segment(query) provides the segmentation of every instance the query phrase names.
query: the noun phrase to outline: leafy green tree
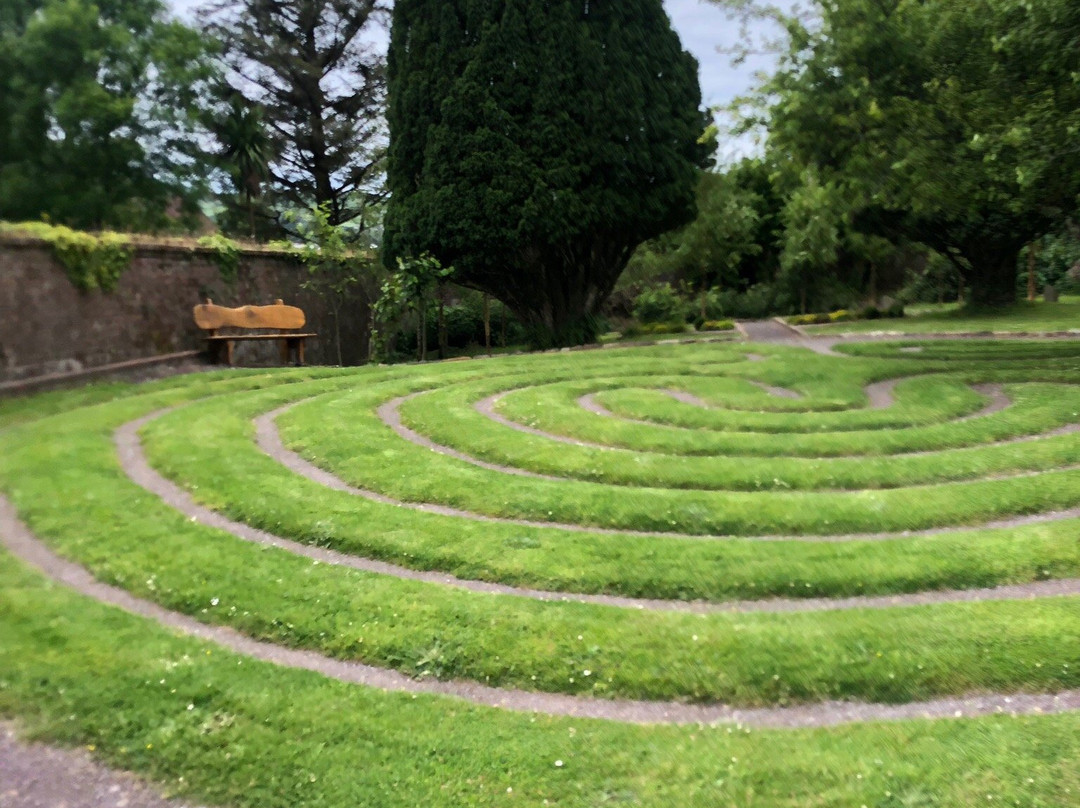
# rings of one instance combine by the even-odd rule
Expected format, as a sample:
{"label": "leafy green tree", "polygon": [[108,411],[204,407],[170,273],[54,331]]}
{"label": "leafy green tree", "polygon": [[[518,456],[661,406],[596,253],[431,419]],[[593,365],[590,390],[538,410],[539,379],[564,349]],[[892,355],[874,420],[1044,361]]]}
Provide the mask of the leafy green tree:
{"label": "leafy green tree", "polygon": [[33,219],[43,216],[78,227],[160,227],[166,223],[166,211],[178,202],[191,214],[203,191],[204,169],[196,162],[198,121],[214,70],[206,44],[197,32],[167,17],[165,4],[157,0],[5,0],[0,3],[0,219]]}
{"label": "leafy green tree", "polygon": [[433,292],[454,274],[454,267],[444,267],[433,255],[425,254],[417,258],[398,259],[398,268],[384,280],[380,293],[373,307],[373,319],[370,343],[373,358],[380,358],[385,351],[387,342],[386,335],[401,319],[406,312],[412,310],[416,315],[417,361],[427,361],[427,315]]}
{"label": "leafy green tree", "polygon": [[303,216],[291,212],[289,216],[303,242],[297,251],[309,274],[303,286],[319,295],[329,305],[334,327],[334,341],[338,365],[343,365],[342,334],[343,309],[352,301],[352,292],[371,276],[371,259],[351,245],[345,227],[333,223],[329,204],[314,208]]}
{"label": "leafy green tree", "polygon": [[843,195],[855,228],[900,242],[908,238],[930,246],[951,261],[967,281],[975,304],[1000,305],[1015,301],[1017,259],[1022,248],[1076,208],[1080,185],[1080,149],[1076,148],[1080,109],[1080,54],[1076,4],[1067,0],[1026,3],[994,0],[839,0],[819,4],[820,25],[812,28],[790,20],[792,43],[781,70],[763,87],[771,153],[791,160],[796,168],[813,167]]}
{"label": "leafy green tree", "polygon": [[784,234],[780,281],[795,293],[798,299],[801,313],[806,313],[809,299],[813,291],[836,263],[840,254],[844,226],[835,188],[820,182],[813,172],[807,172],[803,184],[792,193],[783,211]]}
{"label": "leafy green tree", "polygon": [[731,175],[716,173],[704,173],[698,192],[699,215],[693,223],[685,227],[676,256],[699,281],[699,316],[702,321],[707,319],[707,293],[716,286],[736,283],[738,266],[747,258],[758,255],[763,249],[756,241],[758,222],[758,214],[753,196],[740,189]]}
{"label": "leafy green tree", "polygon": [[327,211],[332,225],[352,223],[349,233],[356,238],[373,224],[373,216],[386,195],[383,180],[385,149],[385,59],[371,38],[379,30],[386,12],[379,0],[216,0],[204,12],[204,28],[223,43],[232,89],[258,110],[272,141],[269,164],[270,185],[281,207],[306,210],[317,206]]}
{"label": "leafy green tree", "polygon": [[457,281],[502,299],[533,329],[537,343],[568,344],[594,337],[596,316],[638,244],[692,220],[697,169],[706,164],[709,146],[699,141],[708,121],[700,106],[696,61],[682,49],[659,0],[627,0],[617,3],[538,0],[479,2],[464,0],[399,0],[395,3],[388,68],[390,143],[388,179],[392,192],[387,214],[384,257],[391,267],[399,257],[429,252],[457,269]]}
{"label": "leafy green tree", "polygon": [[680,229],[663,235],[640,246],[631,260],[626,275],[626,284],[639,285],[661,277],[678,281],[690,288],[697,287],[699,320],[708,319],[706,310],[708,293],[718,287],[739,287],[739,268],[749,259],[762,253],[763,247],[758,242],[760,226],[758,206],[760,201],[754,193],[740,186],[736,174],[731,170],[724,172],[702,172],[696,194],[698,215],[691,223]]}

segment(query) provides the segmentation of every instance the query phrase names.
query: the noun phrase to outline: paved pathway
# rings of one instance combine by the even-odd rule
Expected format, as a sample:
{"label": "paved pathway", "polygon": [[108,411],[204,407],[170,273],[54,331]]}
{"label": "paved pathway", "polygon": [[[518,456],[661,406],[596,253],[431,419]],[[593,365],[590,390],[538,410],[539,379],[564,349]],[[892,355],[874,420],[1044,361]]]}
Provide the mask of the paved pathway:
{"label": "paved pathway", "polygon": [[793,327],[772,319],[759,321],[741,321],[736,324],[736,328],[746,341],[750,342],[807,348],[817,353],[833,356],[845,356],[832,350],[833,346],[841,340],[831,337],[808,337]]}
{"label": "paved pathway", "polygon": [[188,808],[185,804],[163,798],[159,792],[131,774],[110,769],[95,761],[86,750],[63,749],[19,740],[12,725],[0,723],[0,805],[4,808]]}

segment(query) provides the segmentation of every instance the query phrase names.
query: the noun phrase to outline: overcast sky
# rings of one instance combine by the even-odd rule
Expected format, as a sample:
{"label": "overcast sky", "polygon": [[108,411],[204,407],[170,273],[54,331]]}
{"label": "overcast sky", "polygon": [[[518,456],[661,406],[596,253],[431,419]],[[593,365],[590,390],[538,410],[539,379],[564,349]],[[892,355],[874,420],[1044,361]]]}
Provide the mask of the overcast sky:
{"label": "overcast sky", "polygon": [[[758,57],[736,68],[731,66],[729,56],[717,51],[738,44],[739,28],[738,23],[728,20],[720,8],[703,0],[664,0],[664,4],[684,45],[700,61],[702,93],[705,103],[710,106],[723,106],[751,87],[755,70],[766,69],[770,66],[770,59]],[[167,0],[179,14],[186,16],[204,0]],[[735,152],[741,152],[749,148],[749,143],[734,147]]]}

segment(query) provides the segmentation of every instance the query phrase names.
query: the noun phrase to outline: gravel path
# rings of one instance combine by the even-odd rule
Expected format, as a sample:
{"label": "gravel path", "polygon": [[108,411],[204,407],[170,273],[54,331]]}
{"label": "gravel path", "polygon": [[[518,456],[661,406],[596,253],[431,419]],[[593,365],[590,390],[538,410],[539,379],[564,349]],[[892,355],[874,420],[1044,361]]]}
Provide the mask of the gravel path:
{"label": "gravel path", "polygon": [[[133,481],[187,517],[209,527],[225,531],[240,539],[264,546],[275,547],[319,562],[398,578],[454,587],[479,593],[520,597],[548,602],[574,602],[642,610],[693,613],[778,613],[891,608],[961,602],[1014,600],[1044,597],[1080,595],[1080,579],[1065,579],[981,589],[943,590],[894,595],[711,602],[648,599],[598,594],[555,592],[459,578],[446,573],[418,570],[296,542],[230,519],[195,502],[188,493],[159,474],[149,463],[141,449],[137,432],[141,426],[162,413],[157,413],[123,427],[114,435],[121,466]],[[297,469],[298,473],[309,465],[301,457]],[[335,485],[346,491],[355,490],[338,480]],[[275,452],[288,450],[271,446]]]}
{"label": "gravel path", "polygon": [[[573,481],[579,478],[557,476],[489,462],[436,442],[404,425],[400,413],[400,405],[425,394],[420,392],[390,400],[377,408],[378,417],[401,438],[439,454],[495,472],[551,481]],[[543,431],[508,419],[498,413],[495,407],[503,394],[496,394],[476,402],[473,408],[493,421],[521,432],[572,445],[602,450],[614,448],[605,445],[579,441]],[[980,384],[971,387],[990,399],[979,412],[951,421],[959,423],[994,414],[1007,408],[1012,403],[999,384]],[[894,388],[901,380],[895,379],[868,385],[865,389],[869,402],[868,409],[884,409],[894,404]],[[651,423],[621,417],[605,409],[590,394],[579,398],[579,403],[589,411],[633,423]],[[968,480],[1003,480],[1037,476],[1048,470],[1021,471],[990,474]],[[711,408],[709,403],[691,394],[675,390],[660,390],[676,400],[695,406]],[[283,449],[280,440],[266,432],[265,445],[277,452]],[[1074,425],[1048,433],[1041,437],[1080,431],[1080,425]],[[923,456],[936,453],[932,451],[896,453],[893,457]],[[987,446],[1003,445],[1035,439],[1029,437],[982,445]],[[855,490],[850,488],[817,488],[819,492],[845,492]],[[371,498],[375,494],[360,489],[347,487],[352,493]],[[458,516],[469,512],[450,508],[444,514]],[[1076,471],[1080,466],[1056,467],[1053,471]],[[306,470],[314,475],[316,467],[307,462]],[[260,424],[260,435],[273,426]],[[325,484],[338,487],[338,483],[326,480]],[[710,488],[697,488],[704,491],[717,490]]]}
{"label": "gravel path", "polygon": [[[900,331],[856,332],[825,334],[816,333],[813,326],[793,326],[775,319],[757,321],[741,321],[736,323],[736,328],[745,341],[805,348],[824,355],[847,357],[851,355],[832,350],[839,344],[874,342],[951,342],[992,341],[997,342],[1020,341],[1066,341],[1080,339],[1080,331],[1056,332],[1042,332],[908,333]],[[919,349],[904,349],[915,354]]]}
{"label": "gravel path", "polygon": [[129,773],[110,769],[95,761],[87,751],[58,748],[36,743],[26,743],[18,739],[13,725],[0,722],[0,805],[4,808],[187,808],[188,804],[167,799],[151,786]]}
{"label": "gravel path", "polygon": [[223,646],[237,653],[284,667],[309,670],[340,681],[399,692],[452,696],[479,705],[521,712],[616,721],[637,724],[700,724],[731,723],[766,728],[826,727],[865,721],[888,721],[927,718],[955,718],[997,714],[1045,714],[1080,710],[1080,689],[1051,694],[984,694],[897,705],[850,702],[830,702],[790,707],[739,709],[728,706],[601,699],[491,687],[464,681],[415,680],[393,670],[329,658],[315,652],[291,649],[253,639],[226,627],[204,625],[192,617],[168,610],[94,579],[85,569],[54,554],[25,527],[8,500],[0,495],[0,540],[9,552],[43,572],[53,580],[98,601],[149,619],[185,634]]}
{"label": "gravel path", "polygon": [[600,449],[612,448],[601,444],[585,441],[540,430],[507,418],[499,413],[496,408],[498,403],[507,393],[499,393],[488,397],[474,403],[474,409],[489,419],[505,427],[527,434],[544,438],[552,441],[572,445]]}
{"label": "gravel path", "polygon": [[383,423],[391,427],[400,438],[440,454],[486,469],[502,473],[538,479],[555,480],[561,479],[556,477],[532,472],[524,469],[491,463],[434,442],[429,438],[411,429],[403,424],[400,413],[400,407],[407,402],[425,394],[421,392],[393,399],[379,406],[376,412]]}
{"label": "gravel path", "polygon": [[[896,532],[845,534],[785,535],[709,535],[659,531],[642,531],[607,528],[568,523],[539,521],[491,516],[432,503],[403,501],[372,491],[353,486],[285,447],[275,424],[275,419],[299,403],[295,402],[259,416],[255,420],[257,446],[266,454],[290,470],[324,486],[377,502],[427,513],[482,522],[592,534],[699,540],[830,543],[860,541],[885,541],[960,533],[974,530],[1005,529],[1080,518],[1080,507],[1052,512],[1002,518],[975,525],[962,525]],[[167,412],[160,411],[117,430],[118,440],[130,426],[136,429]],[[1046,472],[1026,472],[1015,476],[1031,476]]]}

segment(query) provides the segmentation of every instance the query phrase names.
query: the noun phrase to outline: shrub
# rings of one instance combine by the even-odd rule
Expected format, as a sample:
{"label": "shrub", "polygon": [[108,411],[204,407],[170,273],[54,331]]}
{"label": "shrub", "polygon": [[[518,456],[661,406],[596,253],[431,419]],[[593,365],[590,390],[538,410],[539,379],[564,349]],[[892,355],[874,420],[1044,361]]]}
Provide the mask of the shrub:
{"label": "shrub", "polygon": [[842,322],[847,322],[855,319],[849,311],[843,309],[841,310],[835,311],[829,314],[829,321],[833,323]]}
{"label": "shrub", "polygon": [[728,331],[733,330],[735,326],[733,321],[729,319],[723,319],[721,320],[711,320],[703,322],[698,328],[699,331],[711,332]]}
{"label": "shrub", "polygon": [[681,323],[662,322],[658,323],[635,323],[626,328],[623,332],[623,337],[629,337],[670,334],[678,334],[685,333],[687,329],[686,325]]}
{"label": "shrub", "polygon": [[860,319],[871,320],[881,319],[882,313],[875,305],[868,305],[861,310],[859,315]]}
{"label": "shrub", "polygon": [[633,311],[635,318],[643,324],[665,323],[670,324],[685,324],[687,304],[670,284],[664,283],[643,290],[634,301]]}
{"label": "shrub", "polygon": [[727,314],[737,318],[760,319],[775,314],[784,312],[787,304],[785,300],[781,299],[781,291],[771,284],[757,284],[749,288],[742,294],[737,296],[735,308]]}
{"label": "shrub", "polygon": [[903,318],[905,315],[905,309],[903,303],[898,301],[893,303],[892,303],[884,313],[885,316],[889,318]]}

